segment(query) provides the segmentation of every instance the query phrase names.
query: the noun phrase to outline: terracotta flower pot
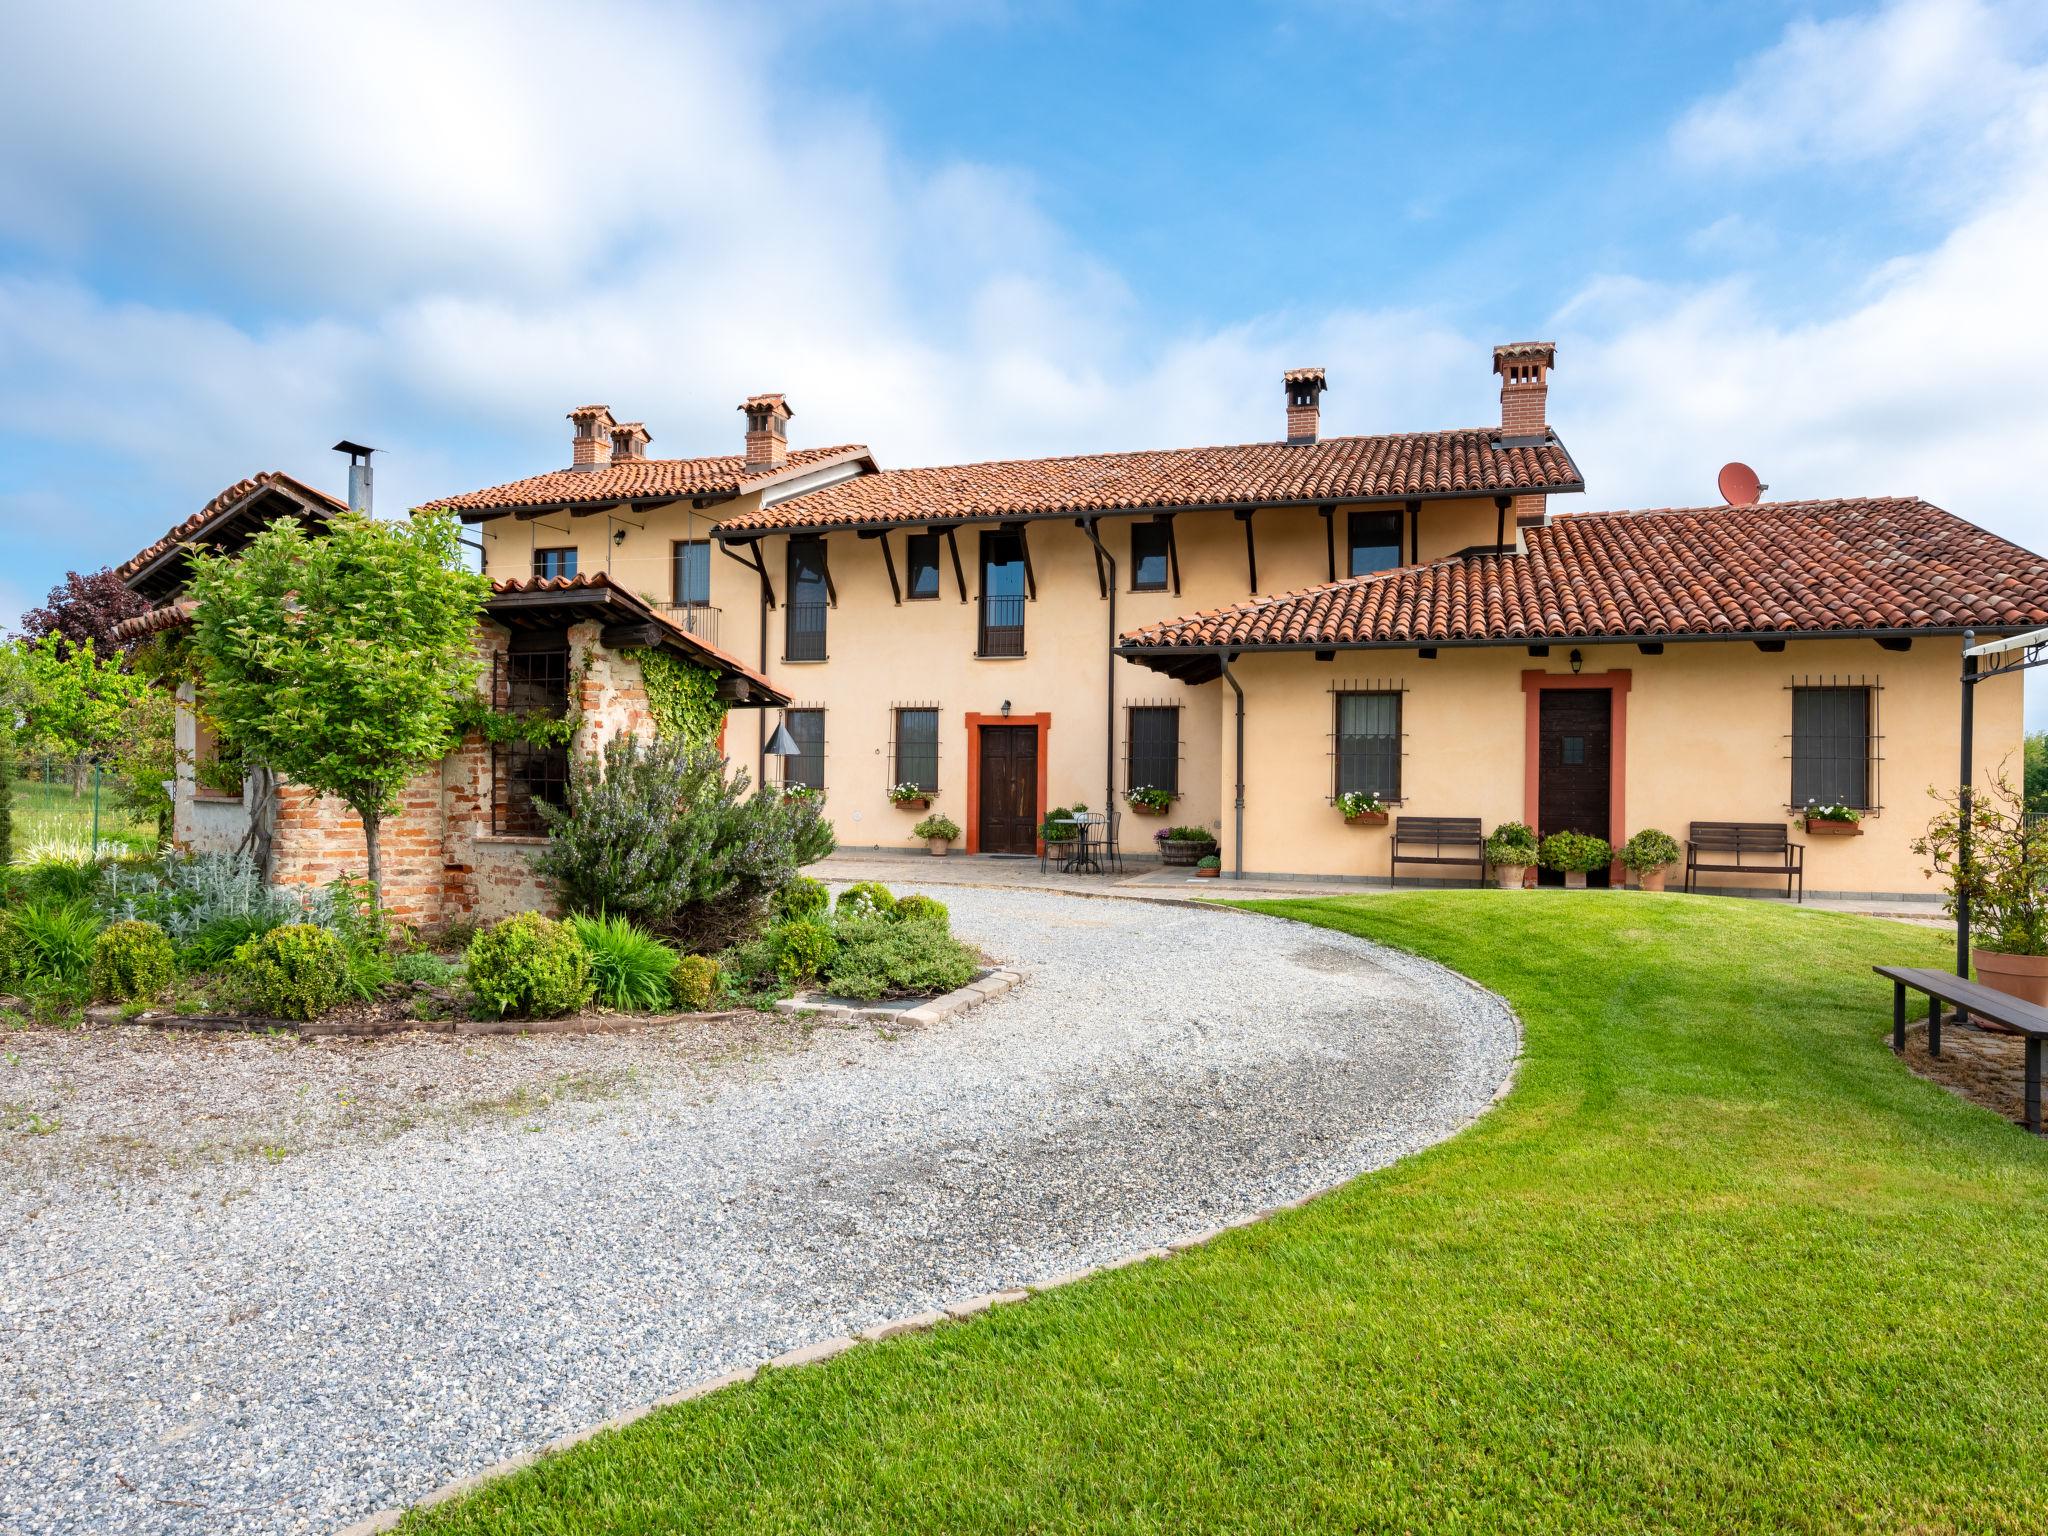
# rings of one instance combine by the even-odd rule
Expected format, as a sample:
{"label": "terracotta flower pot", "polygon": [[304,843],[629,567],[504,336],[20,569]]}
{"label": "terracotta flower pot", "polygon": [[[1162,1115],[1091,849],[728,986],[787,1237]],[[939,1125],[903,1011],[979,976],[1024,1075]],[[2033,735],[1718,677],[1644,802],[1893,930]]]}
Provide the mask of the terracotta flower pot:
{"label": "terracotta flower pot", "polygon": [[1196,870],[1197,877],[1202,878],[1218,878],[1221,870],[1212,868],[1198,868]]}
{"label": "terracotta flower pot", "polygon": [[1135,815],[1158,817],[1166,814],[1168,807],[1151,805],[1140,803],[1130,803],[1129,807]]}
{"label": "terracotta flower pot", "polygon": [[946,856],[950,848],[951,839],[937,837],[927,839],[928,852],[932,856],[939,857]]}
{"label": "terracotta flower pot", "polygon": [[898,808],[906,810],[921,811],[928,809],[930,804],[930,797],[915,797],[913,798],[897,800],[893,802]]}
{"label": "terracotta flower pot", "polygon": [[1570,870],[1563,873],[1564,888],[1574,890],[1585,890],[1588,885],[1588,872],[1581,870]]}
{"label": "terracotta flower pot", "polygon": [[1854,836],[1861,835],[1862,829],[1860,822],[1847,822],[1827,820],[1809,817],[1805,822],[1805,829],[1810,835],[1823,836]]}
{"label": "terracotta flower pot", "polygon": [[1528,866],[1516,864],[1495,865],[1495,877],[1497,885],[1500,889],[1521,889],[1524,885]]}
{"label": "terracotta flower pot", "polygon": [[1345,820],[1347,825],[1356,826],[1376,827],[1387,825],[1389,817],[1387,812],[1369,812],[1346,816]]}
{"label": "terracotta flower pot", "polygon": [[1661,893],[1666,889],[1667,866],[1660,866],[1652,870],[1635,872],[1636,882],[1640,890],[1649,893]]}
{"label": "terracotta flower pot", "polygon": [[1972,947],[1972,962],[1980,982],[1997,991],[2039,1006],[2048,1007],[2048,956],[2029,956]]}

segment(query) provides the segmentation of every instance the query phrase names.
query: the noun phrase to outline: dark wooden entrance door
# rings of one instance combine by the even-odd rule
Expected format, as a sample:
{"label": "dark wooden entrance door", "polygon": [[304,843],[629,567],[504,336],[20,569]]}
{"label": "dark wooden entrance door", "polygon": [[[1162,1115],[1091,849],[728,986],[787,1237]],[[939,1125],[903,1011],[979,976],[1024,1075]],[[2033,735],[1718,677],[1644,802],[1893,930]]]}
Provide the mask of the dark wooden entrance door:
{"label": "dark wooden entrance door", "polygon": [[978,848],[985,853],[1034,854],[1040,813],[1037,803],[1038,779],[1038,738],[1036,726],[984,725],[980,727]]}
{"label": "dark wooden entrance door", "polygon": [[[1538,830],[1541,835],[1567,830],[1607,838],[1610,831],[1610,763],[1612,694],[1608,689],[1545,689],[1539,701]],[[1546,883],[1561,883],[1562,876],[1544,870],[1538,877]],[[1606,884],[1606,871],[1594,871],[1588,884]]]}

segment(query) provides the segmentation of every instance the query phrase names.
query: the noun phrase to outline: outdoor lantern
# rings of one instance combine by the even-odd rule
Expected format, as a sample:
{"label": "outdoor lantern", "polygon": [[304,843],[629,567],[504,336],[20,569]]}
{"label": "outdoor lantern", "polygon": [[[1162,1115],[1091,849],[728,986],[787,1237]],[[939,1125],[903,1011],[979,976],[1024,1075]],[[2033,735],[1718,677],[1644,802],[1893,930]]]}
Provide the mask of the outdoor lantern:
{"label": "outdoor lantern", "polygon": [[788,732],[784,724],[779,723],[764,748],[765,754],[785,758],[800,754],[800,749]]}
{"label": "outdoor lantern", "polygon": [[1006,698],[1001,704],[1000,711],[1002,716],[1007,717],[1012,713],[1012,702]]}
{"label": "outdoor lantern", "polygon": [[1579,650],[1575,649],[1569,653],[1569,661],[1571,672],[1575,675],[1580,674],[1583,663],[1583,656]]}

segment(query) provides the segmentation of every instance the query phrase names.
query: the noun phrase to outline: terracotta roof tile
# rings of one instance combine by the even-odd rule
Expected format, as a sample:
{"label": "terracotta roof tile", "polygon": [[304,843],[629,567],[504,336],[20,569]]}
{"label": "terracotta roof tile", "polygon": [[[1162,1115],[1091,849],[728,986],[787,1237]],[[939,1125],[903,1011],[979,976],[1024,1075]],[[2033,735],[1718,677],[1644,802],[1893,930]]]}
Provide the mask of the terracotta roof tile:
{"label": "terracotta roof tile", "polygon": [[720,524],[720,534],[917,523],[953,519],[986,520],[1157,508],[1396,499],[1471,494],[1583,490],[1583,481],[1568,453],[1554,436],[1529,444],[1501,448],[1495,428],[1431,433],[1327,438],[1309,444],[1272,443],[1033,459],[886,471],[845,481]]}
{"label": "terracotta roof tile", "polygon": [[265,472],[237,482],[212,498],[201,510],[174,526],[162,536],[115,568],[116,577],[126,580],[178,545],[191,541],[233,512],[253,495],[268,488],[281,488],[325,510],[337,514],[347,512],[347,504],[280,472]]}
{"label": "terracotta roof tile", "polygon": [[428,501],[413,509],[416,513],[450,508],[476,521],[475,514],[493,516],[517,511],[609,505],[625,501],[700,496],[733,496],[805,470],[869,457],[867,449],[859,444],[791,451],[786,466],[769,473],[747,474],[744,454],[700,458],[636,460],[588,470],[561,469],[492,487]]}
{"label": "terracotta roof tile", "polygon": [[110,632],[110,638],[114,643],[124,645],[147,636],[184,627],[191,623],[197,604],[191,600],[179,599],[119,622]]}
{"label": "terracotta roof tile", "polygon": [[1144,651],[1230,647],[1316,648],[1704,635],[2023,628],[2048,625],[2048,561],[1917,498],[1872,498],[1562,516],[1526,534],[1527,553],[1469,555],[1360,577],[1174,619],[1125,634],[1122,645]]}

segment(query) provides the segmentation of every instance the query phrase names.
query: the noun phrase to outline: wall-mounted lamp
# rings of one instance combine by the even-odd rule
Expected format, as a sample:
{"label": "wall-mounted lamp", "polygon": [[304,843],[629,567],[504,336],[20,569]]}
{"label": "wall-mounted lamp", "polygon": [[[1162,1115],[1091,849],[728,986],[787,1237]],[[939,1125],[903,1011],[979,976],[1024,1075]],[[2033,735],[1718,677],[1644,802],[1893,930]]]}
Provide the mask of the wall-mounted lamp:
{"label": "wall-mounted lamp", "polygon": [[627,536],[627,531],[623,526],[615,530],[613,536],[613,541],[615,546],[622,545]]}
{"label": "wall-mounted lamp", "polygon": [[1569,663],[1571,672],[1575,675],[1580,674],[1583,664],[1583,656],[1580,650],[1574,649],[1569,653]]}
{"label": "wall-mounted lamp", "polygon": [[1006,698],[1001,704],[1000,709],[1001,716],[1008,717],[1012,712],[1012,702]]}

